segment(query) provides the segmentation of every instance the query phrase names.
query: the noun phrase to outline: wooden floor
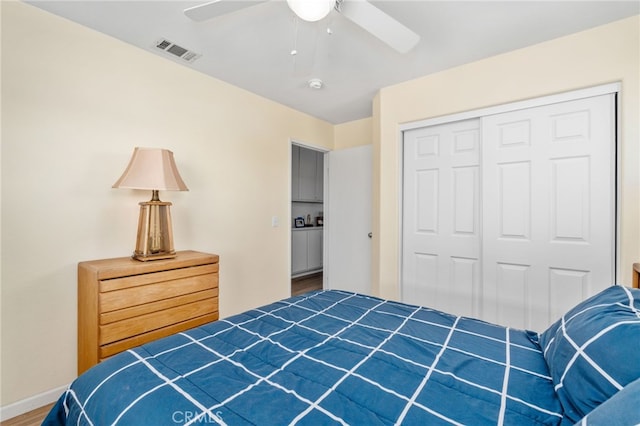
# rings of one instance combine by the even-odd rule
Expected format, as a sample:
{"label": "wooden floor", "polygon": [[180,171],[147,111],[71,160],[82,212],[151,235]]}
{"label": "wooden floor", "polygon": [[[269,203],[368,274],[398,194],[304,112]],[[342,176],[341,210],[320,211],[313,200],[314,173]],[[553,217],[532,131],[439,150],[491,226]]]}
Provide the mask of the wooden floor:
{"label": "wooden floor", "polygon": [[292,279],[291,284],[291,292],[292,296],[296,296],[310,291],[322,289],[323,281],[323,275],[321,271],[320,273],[309,275],[303,277]]}
{"label": "wooden floor", "polygon": [[27,413],[17,416],[13,418],[0,423],[1,426],[40,426],[42,422],[54,404],[49,404],[49,405],[39,408]]}
{"label": "wooden floor", "polygon": [[[50,410],[53,404],[51,404],[46,406],[18,416],[0,423],[0,426],[40,426],[42,422]],[[323,273],[318,273],[298,278],[292,279],[291,284],[291,290],[292,296],[303,294],[310,291],[322,289]]]}

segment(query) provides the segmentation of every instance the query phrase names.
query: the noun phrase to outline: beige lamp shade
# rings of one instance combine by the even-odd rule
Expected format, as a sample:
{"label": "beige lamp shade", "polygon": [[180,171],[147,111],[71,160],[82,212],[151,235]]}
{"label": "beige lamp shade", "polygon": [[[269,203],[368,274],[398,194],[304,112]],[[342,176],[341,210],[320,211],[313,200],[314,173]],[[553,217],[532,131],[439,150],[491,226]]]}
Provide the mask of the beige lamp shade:
{"label": "beige lamp shade", "polygon": [[172,151],[166,149],[154,148],[144,148],[136,147],[129,163],[123,174],[113,186],[113,188],[121,188],[151,190],[166,190],[189,191],[181,177],[175,163]]}
{"label": "beige lamp shade", "polygon": [[137,147],[124,173],[112,187],[117,188],[122,188],[148,190],[152,191],[151,201],[141,202],[136,245],[132,258],[143,261],[172,258],[176,256],[173,243],[173,236],[170,209],[171,203],[159,200],[159,190],[168,190],[189,191],[177,169],[172,152],[165,149]]}

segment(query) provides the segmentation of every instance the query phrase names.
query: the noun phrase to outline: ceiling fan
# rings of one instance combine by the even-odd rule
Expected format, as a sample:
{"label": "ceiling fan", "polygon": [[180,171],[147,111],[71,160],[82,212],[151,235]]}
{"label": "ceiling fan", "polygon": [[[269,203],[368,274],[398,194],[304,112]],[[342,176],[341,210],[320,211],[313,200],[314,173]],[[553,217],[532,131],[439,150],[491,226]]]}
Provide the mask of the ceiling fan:
{"label": "ceiling fan", "polygon": [[[418,43],[420,36],[366,0],[287,0],[287,3],[293,12],[301,19],[308,21],[319,21],[328,15],[332,9],[370,33],[400,53],[407,53]],[[185,15],[195,21],[203,21],[227,14],[271,0],[214,0],[184,10]]]}

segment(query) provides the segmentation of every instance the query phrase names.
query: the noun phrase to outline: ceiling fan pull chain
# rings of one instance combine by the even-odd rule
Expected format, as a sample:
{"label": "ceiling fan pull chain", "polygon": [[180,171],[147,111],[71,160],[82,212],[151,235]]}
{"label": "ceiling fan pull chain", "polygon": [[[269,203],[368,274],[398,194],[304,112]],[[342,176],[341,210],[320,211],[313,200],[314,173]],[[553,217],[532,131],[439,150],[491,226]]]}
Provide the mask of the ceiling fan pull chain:
{"label": "ceiling fan pull chain", "polygon": [[290,53],[292,57],[293,55],[294,57],[294,67],[295,65],[295,57],[298,53],[297,49],[298,33],[298,17],[294,14],[292,14],[293,24],[293,48]]}
{"label": "ceiling fan pull chain", "polygon": [[[332,27],[334,15],[333,14],[329,14],[325,20],[326,24],[326,32],[328,35],[332,35],[333,33]],[[334,8],[334,10],[338,11],[339,12],[338,6],[338,2],[336,1]]]}

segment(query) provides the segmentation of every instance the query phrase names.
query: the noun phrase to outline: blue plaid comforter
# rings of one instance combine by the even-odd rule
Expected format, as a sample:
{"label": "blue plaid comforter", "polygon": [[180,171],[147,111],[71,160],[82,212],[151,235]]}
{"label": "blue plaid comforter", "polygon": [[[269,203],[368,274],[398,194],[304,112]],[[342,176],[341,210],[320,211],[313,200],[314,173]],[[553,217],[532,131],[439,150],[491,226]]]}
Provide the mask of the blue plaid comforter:
{"label": "blue plaid comforter", "polygon": [[535,333],[498,326],[429,309],[341,291],[321,291],[281,301],[159,340],[120,354],[96,366],[78,378],[58,401],[45,423],[52,424],[194,425],[203,423],[237,425],[320,425],[327,424],[382,425],[392,424],[423,425],[452,424],[495,425],[559,424],[562,419],[562,410]]}

